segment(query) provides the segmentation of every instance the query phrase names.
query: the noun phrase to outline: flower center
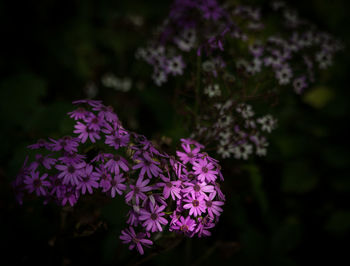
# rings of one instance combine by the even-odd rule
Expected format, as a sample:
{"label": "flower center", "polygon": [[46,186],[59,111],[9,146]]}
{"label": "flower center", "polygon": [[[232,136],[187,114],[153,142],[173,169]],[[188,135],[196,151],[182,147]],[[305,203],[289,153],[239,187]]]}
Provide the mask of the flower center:
{"label": "flower center", "polygon": [[194,207],[198,207],[199,205],[199,201],[197,200],[193,200],[192,203]]}
{"label": "flower center", "polygon": [[172,183],[171,182],[167,182],[166,185],[169,189],[170,188],[172,187]]}
{"label": "flower center", "polygon": [[84,114],[85,113],[85,109],[81,107],[80,106],[77,110],[78,113]]}
{"label": "flower center", "polygon": [[212,200],[211,202],[210,200],[206,202],[206,206],[208,207],[212,207]]}
{"label": "flower center", "polygon": [[200,185],[196,184],[196,186],[195,184],[193,188],[195,192],[199,192],[201,188]]}
{"label": "flower center", "polygon": [[186,225],[182,225],[180,228],[181,231],[186,232],[188,231],[188,226]]}
{"label": "flower center", "polygon": [[206,167],[202,167],[202,171],[203,173],[207,173],[208,172],[208,168]]}
{"label": "flower center", "polygon": [[40,155],[37,160],[38,163],[42,164],[44,159],[45,158],[41,155]]}
{"label": "flower center", "polygon": [[158,218],[158,214],[156,213],[152,213],[150,217],[151,217],[152,220],[156,220]]}
{"label": "flower center", "polygon": [[68,173],[72,174],[76,171],[75,170],[74,166],[70,165],[67,170],[68,172]]}
{"label": "flower center", "polygon": [[117,145],[120,145],[120,141],[121,142],[119,137],[117,137],[114,139],[114,143]]}
{"label": "flower center", "polygon": [[39,179],[35,179],[33,182],[33,184],[35,188],[39,188],[41,185],[41,180]]}
{"label": "flower center", "polygon": [[136,244],[138,244],[140,242],[138,238],[135,237],[131,240]]}

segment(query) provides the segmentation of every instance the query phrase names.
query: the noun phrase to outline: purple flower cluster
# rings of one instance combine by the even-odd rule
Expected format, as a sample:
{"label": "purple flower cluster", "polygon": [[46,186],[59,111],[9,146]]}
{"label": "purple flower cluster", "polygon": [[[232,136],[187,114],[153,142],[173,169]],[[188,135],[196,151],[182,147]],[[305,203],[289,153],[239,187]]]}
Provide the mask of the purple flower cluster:
{"label": "purple flower cluster", "polygon": [[[150,234],[166,230],[178,232],[191,237],[195,235],[202,236],[210,235],[209,229],[215,226],[221,213],[225,198],[219,187],[219,181],[223,179],[218,162],[201,150],[205,147],[194,141],[182,139],[182,151],[177,151],[178,159],[160,151],[149,141],[144,136],[125,130],[112,108],[104,105],[100,101],[88,100],[82,100],[74,102],[80,106],[69,114],[76,122],[74,132],[78,137],[67,136],[57,140],[49,138],[49,141],[41,140],[34,144],[29,146],[30,149],[41,150],[30,164],[27,157],[20,172],[13,183],[18,201],[22,204],[24,195],[34,193],[38,196],[43,197],[45,202],[53,201],[60,205],[69,205],[74,206],[83,195],[101,191],[113,199],[117,194],[123,196],[126,204],[131,207],[127,217],[128,228],[122,231],[120,238],[123,242],[129,244],[130,249],[136,248],[140,254],[144,253],[143,246],[148,247],[153,244]],[[87,154],[92,147],[98,148],[95,155]]]}
{"label": "purple flower cluster", "polygon": [[[217,161],[201,151],[204,147],[195,141],[187,139],[182,139],[182,149],[176,152],[179,160],[159,154],[153,154],[152,158],[140,158],[139,163],[134,166],[133,169],[140,169],[136,183],[130,186],[130,190],[125,196],[126,202],[130,205],[131,209],[128,214],[128,229],[123,230],[120,237],[124,243],[129,243],[132,250],[135,246],[142,255],[143,251],[142,245],[147,246],[153,243],[148,240],[152,233],[165,231],[165,226],[169,231],[173,231],[189,237],[196,235],[200,237],[211,235],[209,229],[213,228],[218,221],[224,204],[225,198],[219,186],[219,181],[223,179],[218,162]],[[166,171],[160,169],[160,167],[165,167]],[[136,236],[135,231],[140,232]]]}

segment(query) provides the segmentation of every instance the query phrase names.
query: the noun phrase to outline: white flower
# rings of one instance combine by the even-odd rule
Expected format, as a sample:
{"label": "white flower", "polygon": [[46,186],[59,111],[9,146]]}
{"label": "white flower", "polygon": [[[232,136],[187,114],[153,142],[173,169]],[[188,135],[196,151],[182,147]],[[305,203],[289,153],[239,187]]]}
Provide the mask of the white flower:
{"label": "white flower", "polygon": [[185,66],[181,56],[176,56],[168,60],[167,65],[167,71],[173,75],[175,76],[177,75],[181,75],[183,74],[183,70]]}
{"label": "white flower", "polygon": [[239,159],[243,158],[241,159],[247,160],[249,155],[252,154],[253,148],[253,146],[249,144],[245,143],[245,144],[238,146],[235,147],[233,151],[235,159]]}
{"label": "white flower", "polygon": [[256,145],[256,154],[259,156],[265,156],[267,152],[266,146],[267,148],[268,146],[268,144],[265,137],[258,138],[260,137],[257,136],[252,136],[251,139]]}
{"label": "white flower", "polygon": [[256,124],[254,120],[250,120],[248,118],[245,122],[245,128],[256,128]]}
{"label": "white flower", "polygon": [[278,80],[280,85],[285,85],[289,83],[292,76],[292,72],[290,68],[287,66],[285,66],[280,69],[276,71],[276,77]]}
{"label": "white flower", "polygon": [[273,115],[267,115],[258,119],[257,120],[258,123],[261,124],[261,129],[266,132],[271,133],[271,132],[276,126],[277,122],[278,121],[271,116]]}
{"label": "white flower", "polygon": [[247,119],[253,116],[254,116],[254,111],[253,113],[252,107],[253,106],[249,105],[242,103],[237,106],[236,111],[241,114],[244,119]]}
{"label": "white flower", "polygon": [[103,76],[102,76],[101,80],[102,84],[106,87],[112,88],[115,87],[118,82],[118,79],[114,74],[108,73]]}
{"label": "white flower", "polygon": [[174,41],[178,46],[180,50],[187,51],[189,51],[194,48],[196,41],[196,34],[195,29],[191,28],[193,29],[185,29],[180,35],[180,36],[175,38]]}
{"label": "white flower", "polygon": [[332,57],[330,53],[326,53],[325,51],[322,51],[316,54],[316,60],[319,64],[319,67],[322,69],[324,69],[332,65]]}
{"label": "white flower", "polygon": [[165,72],[163,71],[156,71],[154,72],[152,77],[154,81],[157,86],[160,86],[167,81],[167,76]]}
{"label": "white flower", "polygon": [[204,89],[204,93],[208,95],[211,98],[217,96],[221,96],[221,91],[218,84],[214,84],[214,85],[211,84],[209,85]]}
{"label": "white flower", "polygon": [[233,154],[234,149],[232,145],[220,145],[217,150],[217,153],[220,154],[223,159],[231,157],[232,152]]}
{"label": "white flower", "polygon": [[261,72],[262,60],[260,58],[256,57],[255,57],[252,62],[252,63],[246,66],[246,69],[249,74],[253,75],[257,73]]}
{"label": "white flower", "polygon": [[232,116],[228,115],[227,116],[223,116],[219,117],[218,121],[216,122],[218,123],[216,123],[219,128],[223,128],[228,126],[232,124],[233,123],[233,119]]}
{"label": "white flower", "polygon": [[204,61],[202,64],[202,67],[203,71],[207,72],[211,72],[215,70],[215,65],[213,61],[207,60],[208,61]]}
{"label": "white flower", "polygon": [[223,146],[229,144],[231,140],[231,135],[232,137],[231,131],[230,131],[226,129],[226,130],[219,133],[220,142],[221,143],[219,144]]}
{"label": "white flower", "polygon": [[136,15],[132,15],[128,17],[130,18],[129,19],[135,26],[139,27],[143,25],[144,23],[144,18],[142,16]]}
{"label": "white flower", "polygon": [[132,83],[131,79],[127,77],[125,78],[119,78],[109,72],[102,77],[101,81],[104,86],[107,87],[115,89],[115,90],[125,92],[130,90],[132,85]]}

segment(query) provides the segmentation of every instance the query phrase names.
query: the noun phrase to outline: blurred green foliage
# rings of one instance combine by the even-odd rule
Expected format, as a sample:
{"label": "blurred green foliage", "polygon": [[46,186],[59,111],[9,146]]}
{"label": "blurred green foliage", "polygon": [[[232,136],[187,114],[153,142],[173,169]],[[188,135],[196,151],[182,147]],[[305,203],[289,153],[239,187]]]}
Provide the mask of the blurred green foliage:
{"label": "blurred green foliage", "polygon": [[[321,263],[336,265],[346,258],[350,226],[349,195],[350,189],[347,121],[349,121],[349,80],[347,75],[349,58],[348,50],[341,55],[327,75],[321,71],[318,78],[319,82],[302,98],[290,93],[283,94],[278,105],[271,110],[278,115],[279,128],[270,138],[271,145],[266,158],[253,160],[243,164],[232,159],[221,161],[225,178],[223,189],[228,199],[219,224],[210,238],[186,240],[166,238],[153,250],[148,250],[144,257],[137,256],[119,241],[118,236],[125,223],[126,209],[122,199],[108,200],[99,195],[103,205],[89,197],[72,210],[51,205],[43,206],[39,200],[32,199],[19,207],[15,201],[10,184],[28,152],[26,146],[40,138],[59,137],[70,133],[74,123],[65,114],[72,109],[71,101],[86,97],[86,84],[94,81],[99,88],[97,97],[112,105],[126,126],[158,141],[163,136],[170,137],[172,142],[166,149],[173,149],[178,139],[191,133],[172,104],[174,86],[180,86],[174,81],[159,89],[149,80],[150,68],[133,58],[135,49],[144,44],[167,14],[171,1],[49,1],[23,2],[21,8],[11,1],[0,3],[0,19],[6,33],[2,39],[4,46],[0,53],[1,78],[0,82],[1,164],[0,172],[1,242],[6,249],[0,260],[0,265],[85,265],[89,264],[106,265],[145,263],[151,265],[213,265],[305,265]],[[349,3],[345,1],[334,2],[314,0],[295,5],[301,13],[343,40],[349,48],[348,17]],[[130,92],[122,93],[101,86],[100,79],[105,72],[131,77],[134,85]],[[134,25],[129,16],[140,16],[144,22],[141,26]],[[249,2],[267,4],[262,0]]]}

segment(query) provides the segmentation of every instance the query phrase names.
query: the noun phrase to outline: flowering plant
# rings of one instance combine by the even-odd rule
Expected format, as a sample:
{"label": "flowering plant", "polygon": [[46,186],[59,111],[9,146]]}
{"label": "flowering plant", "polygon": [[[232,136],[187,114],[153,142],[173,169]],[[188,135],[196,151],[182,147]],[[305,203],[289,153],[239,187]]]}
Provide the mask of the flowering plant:
{"label": "flowering plant", "polygon": [[[87,100],[80,100],[73,103],[81,106],[68,114],[76,121],[74,133],[79,135],[76,137],[68,136],[58,139],[40,140],[28,148],[43,151],[36,154],[33,162],[29,163],[27,159],[14,183],[18,201],[22,204],[24,193],[33,193],[44,198],[45,203],[52,201],[60,205],[69,205],[74,206],[84,194],[92,194],[98,190],[113,198],[117,195],[124,196],[125,202],[130,208],[127,220],[128,228],[122,231],[120,238],[123,242],[129,244],[130,249],[136,247],[140,254],[144,253],[142,245],[148,247],[154,243],[149,239],[153,233],[162,232],[166,226],[169,231],[177,232],[189,237],[196,235],[200,237],[211,235],[209,230],[215,226],[223,209],[225,198],[220,189],[219,182],[223,180],[218,161],[203,152],[204,146],[191,139],[181,139],[181,149],[176,152],[177,158],[162,152],[143,136],[129,131],[124,128],[111,107],[103,105],[101,101]],[[97,150],[92,153],[88,142],[96,146]]]}

